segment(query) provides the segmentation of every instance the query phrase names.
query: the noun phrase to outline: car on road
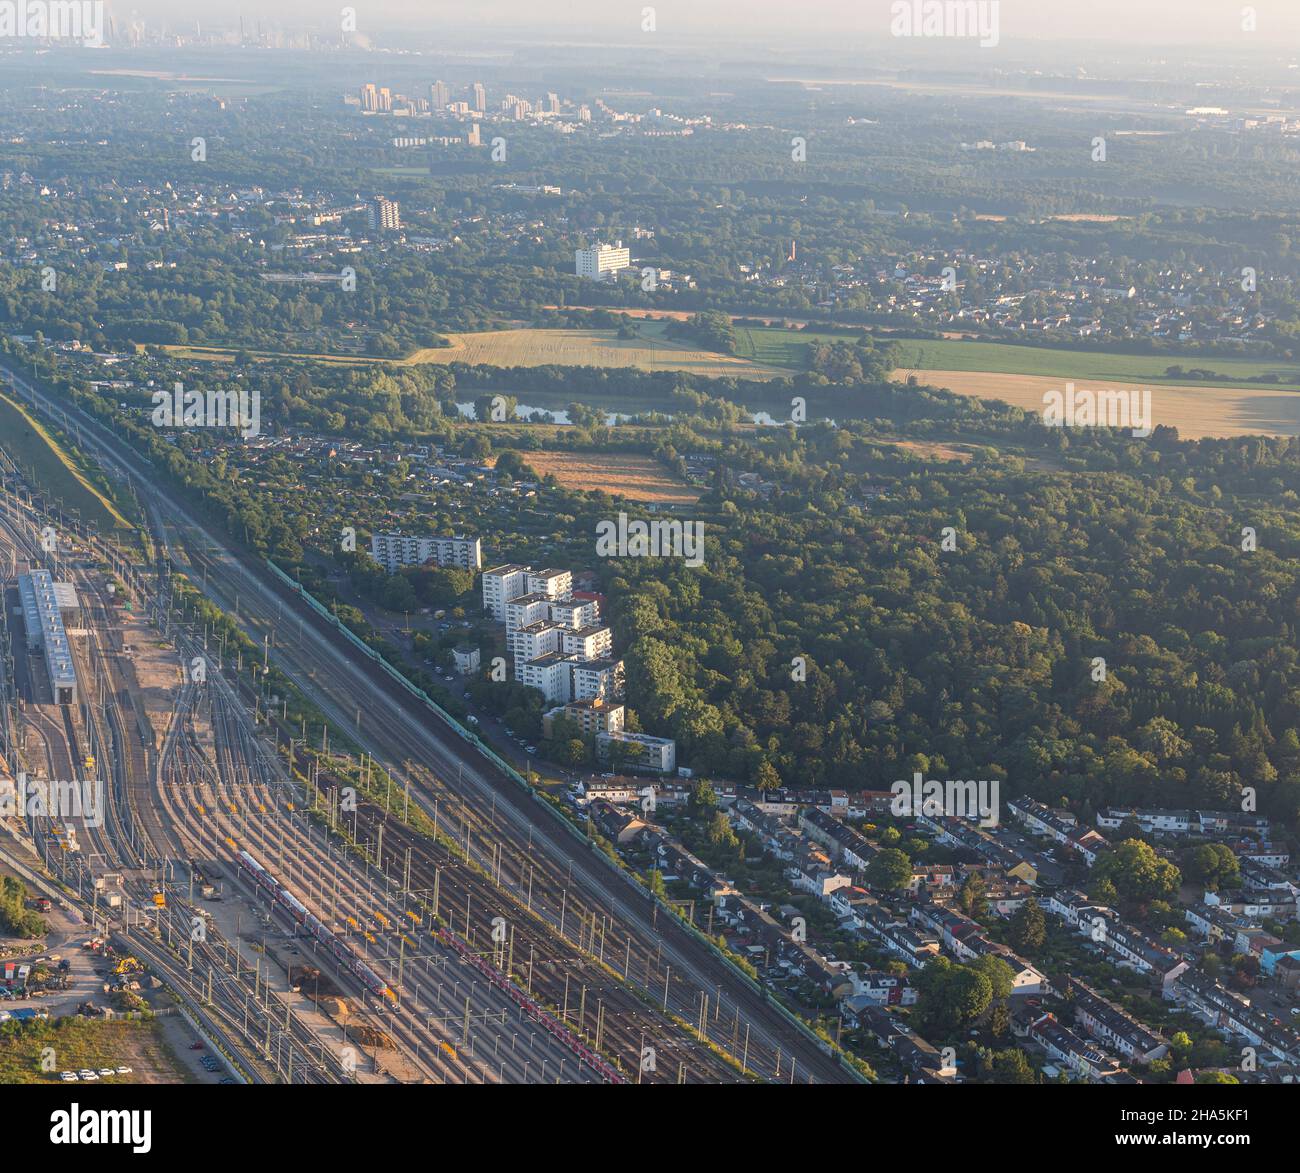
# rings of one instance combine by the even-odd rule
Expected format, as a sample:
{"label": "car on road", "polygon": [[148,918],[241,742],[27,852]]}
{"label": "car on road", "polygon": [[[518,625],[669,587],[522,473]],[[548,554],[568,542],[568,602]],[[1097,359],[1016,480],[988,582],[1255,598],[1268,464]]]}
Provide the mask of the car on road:
{"label": "car on road", "polygon": [[525,747],[527,753],[531,754],[535,754],[539,751],[536,746],[529,745]]}

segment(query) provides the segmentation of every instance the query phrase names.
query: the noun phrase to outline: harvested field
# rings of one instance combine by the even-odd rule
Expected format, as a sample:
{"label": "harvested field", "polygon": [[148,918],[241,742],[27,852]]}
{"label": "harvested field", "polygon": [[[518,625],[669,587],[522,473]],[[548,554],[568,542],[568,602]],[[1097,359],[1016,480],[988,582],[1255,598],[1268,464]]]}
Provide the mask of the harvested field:
{"label": "harvested field", "polygon": [[586,491],[602,490],[638,501],[653,502],[694,503],[700,499],[701,491],[680,482],[661,464],[650,457],[618,453],[546,452],[526,452],[521,454],[527,464],[541,476],[551,475],[565,488]]}
{"label": "harvested field", "polygon": [[556,365],[611,367],[633,367],[644,370],[683,371],[709,377],[769,378],[781,373],[747,359],[681,346],[662,338],[662,327],[647,323],[638,338],[619,339],[614,331],[582,329],[523,329],[451,335],[451,347],[419,350],[404,361],[408,363],[448,363],[457,362],[505,367]]}
{"label": "harvested field", "polygon": [[[1300,434],[1300,393],[1277,390],[1131,383],[1113,381],[1093,382],[1076,380],[1076,389],[1151,389],[1152,424],[1177,427],[1182,439],[1221,438],[1256,434],[1288,436]],[[898,369],[891,376],[899,382],[914,374],[921,383],[945,388],[959,394],[989,400],[998,400],[1041,414],[1045,392],[1064,389],[1066,380],[1053,376],[1008,374],[987,372]]]}

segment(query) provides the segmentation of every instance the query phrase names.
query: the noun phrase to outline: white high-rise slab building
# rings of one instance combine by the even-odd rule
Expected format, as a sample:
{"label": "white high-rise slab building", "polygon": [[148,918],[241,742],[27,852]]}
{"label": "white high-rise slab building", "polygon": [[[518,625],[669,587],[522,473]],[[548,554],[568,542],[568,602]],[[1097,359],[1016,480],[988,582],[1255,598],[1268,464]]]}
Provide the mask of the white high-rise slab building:
{"label": "white high-rise slab building", "polygon": [[498,622],[507,622],[506,605],[528,592],[529,567],[517,564],[506,564],[484,571],[482,578],[483,608]]}
{"label": "white high-rise slab building", "polygon": [[575,251],[575,269],[577,276],[587,279],[600,280],[631,267],[630,252],[619,240],[618,245],[598,244],[588,249],[579,249]]}
{"label": "white high-rise slab building", "polygon": [[433,560],[439,567],[448,566],[477,571],[482,566],[481,539],[460,536],[442,537],[415,537],[396,533],[372,534],[371,551],[373,559],[392,574],[404,566],[423,565]]}

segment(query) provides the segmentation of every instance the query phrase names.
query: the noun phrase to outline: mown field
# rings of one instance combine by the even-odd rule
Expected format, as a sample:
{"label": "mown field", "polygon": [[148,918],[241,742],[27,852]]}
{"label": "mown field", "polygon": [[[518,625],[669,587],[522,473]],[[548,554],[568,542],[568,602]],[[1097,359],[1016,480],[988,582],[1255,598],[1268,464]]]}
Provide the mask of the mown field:
{"label": "mown field", "polygon": [[[1097,380],[1077,379],[1076,389],[1148,389],[1151,395],[1152,424],[1175,426],[1183,439],[1222,438],[1245,435],[1300,435],[1300,395],[1293,391],[1253,388],[1125,382],[1113,379]],[[1063,389],[1067,380],[1051,376],[962,371],[911,370],[903,368],[893,371],[893,378],[902,380],[915,373],[921,382],[975,398],[998,400],[1041,414],[1046,392]]]}
{"label": "mown field", "polygon": [[61,500],[69,511],[79,511],[82,520],[92,521],[103,531],[132,528],[130,523],[104,494],[96,488],[49,432],[17,402],[0,394],[0,445],[29,479],[53,497]]}
{"label": "mown field", "polygon": [[[1081,382],[1094,381],[1175,385],[1188,385],[1189,380],[1168,377],[1165,370],[1172,365],[1210,370],[1228,377],[1227,383],[1191,381],[1192,385],[1212,390],[1234,386],[1252,387],[1248,380],[1253,376],[1277,375],[1280,383],[1264,385],[1266,390],[1280,387],[1300,389],[1300,363],[1260,361],[1190,355],[1128,355],[1028,347],[1006,344],[955,340],[908,340],[896,341],[897,366],[912,371],[983,372],[1012,375],[1049,376]],[[737,328],[738,355],[766,365],[802,370],[806,365],[808,343],[852,339],[854,335],[785,330],[777,328]]]}
{"label": "mown field", "polygon": [[638,338],[620,339],[614,331],[586,329],[522,329],[454,335],[448,335],[452,346],[418,351],[403,361],[410,363],[445,363],[458,362],[506,367],[526,367],[544,365],[579,365],[603,367],[633,367],[644,370],[682,371],[710,377],[768,378],[780,373],[745,357],[694,349],[664,338],[662,323],[645,323]]}
{"label": "mown field", "polygon": [[[518,329],[446,335],[452,345],[419,349],[401,359],[281,351],[247,350],[254,359],[293,359],[345,366],[359,366],[382,362],[405,365],[456,362],[504,367],[529,367],[545,365],[608,367],[691,372],[706,377],[770,378],[783,373],[740,356],[726,355],[686,346],[664,337],[664,323],[645,323],[636,339],[620,339],[613,330],[577,329]],[[218,346],[169,345],[162,348],[178,359],[229,362],[239,353],[236,349]]]}
{"label": "mown field", "polygon": [[623,453],[549,452],[532,451],[521,454],[527,464],[541,476],[552,475],[562,487],[584,491],[600,490],[624,496],[631,500],[653,502],[694,503],[700,499],[700,491],[679,481],[662,464],[650,457]]}
{"label": "mown field", "polygon": [[[95,1069],[124,1065],[132,1068],[132,1075],[102,1077],[99,1083],[171,1083],[192,1082],[162,1037],[160,1021],[152,1019],[110,1021],[67,1016],[61,1019],[29,1023],[8,1023],[0,1025],[0,1085],[59,1082],[59,1073],[66,1070]],[[52,1071],[43,1070],[42,1055],[46,1048],[52,1049]],[[79,1085],[65,1084],[70,1090]]]}

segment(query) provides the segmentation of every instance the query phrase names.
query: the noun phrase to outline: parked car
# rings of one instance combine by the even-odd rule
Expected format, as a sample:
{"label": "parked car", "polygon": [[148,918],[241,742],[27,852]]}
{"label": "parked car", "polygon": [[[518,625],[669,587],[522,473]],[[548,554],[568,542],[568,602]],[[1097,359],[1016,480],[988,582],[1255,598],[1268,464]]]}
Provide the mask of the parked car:
{"label": "parked car", "polygon": [[67,1071],[61,1072],[59,1077],[61,1081],[68,1082],[77,1081],[78,1077],[77,1072]]}
{"label": "parked car", "polygon": [[79,1079],[83,1081],[96,1081],[99,1077],[95,1071],[88,1069],[83,1069],[78,1072]]}
{"label": "parked car", "polygon": [[119,1075],[127,1075],[132,1074],[132,1068],[124,1065],[120,1065],[115,1069],[115,1073]]}

